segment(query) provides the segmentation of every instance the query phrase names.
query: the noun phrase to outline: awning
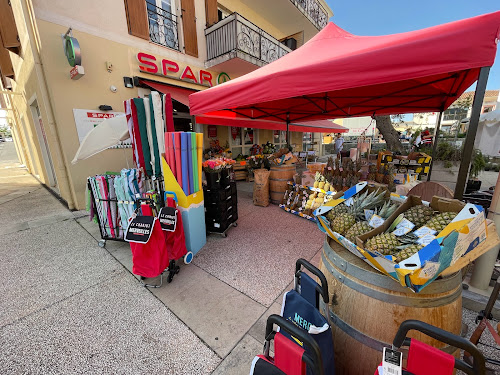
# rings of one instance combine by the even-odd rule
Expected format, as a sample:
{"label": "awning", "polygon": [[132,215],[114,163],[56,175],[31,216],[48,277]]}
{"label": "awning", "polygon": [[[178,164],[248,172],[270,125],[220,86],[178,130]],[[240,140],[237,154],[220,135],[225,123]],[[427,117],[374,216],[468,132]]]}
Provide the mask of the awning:
{"label": "awning", "polygon": [[420,30],[398,34],[379,36],[356,36],[331,23],[305,44],[275,61],[245,75],[190,96],[190,114],[198,115],[223,110],[253,119],[298,122],[313,120],[406,113],[437,112],[445,110],[477,79],[481,68],[493,65],[497,48],[496,43],[499,37],[500,11]]}
{"label": "awning", "polygon": [[139,83],[150,87],[156,90],[165,94],[170,94],[172,98],[181,103],[189,107],[189,95],[198,91],[176,86],[165,84],[144,79],[139,79]]}
{"label": "awning", "polygon": [[[196,122],[200,124],[245,127],[259,129],[281,130],[286,132],[287,128],[286,123],[267,120],[254,120],[242,117],[239,117],[235,114],[230,114],[223,112],[211,112],[213,113],[196,116]],[[348,131],[348,129],[333,122],[328,120],[318,120],[320,121],[315,121],[299,123],[291,123],[289,126],[289,130],[295,132],[308,132],[331,133],[343,133]]]}

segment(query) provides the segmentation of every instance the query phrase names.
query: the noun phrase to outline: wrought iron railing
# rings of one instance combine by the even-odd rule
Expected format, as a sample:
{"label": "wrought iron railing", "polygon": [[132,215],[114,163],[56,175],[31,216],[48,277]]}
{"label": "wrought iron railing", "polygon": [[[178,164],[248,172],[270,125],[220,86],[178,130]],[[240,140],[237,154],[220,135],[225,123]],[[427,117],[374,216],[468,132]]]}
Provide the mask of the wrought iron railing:
{"label": "wrought iron railing", "polygon": [[207,61],[217,58],[224,55],[239,52],[244,54],[251,58],[259,60],[261,64],[267,64],[277,59],[292,51],[279,41],[237,13],[234,13],[205,30],[207,45]]}
{"label": "wrought iron railing", "polygon": [[316,27],[320,30],[326,26],[328,22],[328,13],[320,3],[316,0],[290,0],[297,8],[309,18]]}
{"label": "wrought iron railing", "polygon": [[178,29],[177,17],[173,14],[146,1],[149,24],[149,32],[151,41],[160,45],[174,49],[179,50]]}

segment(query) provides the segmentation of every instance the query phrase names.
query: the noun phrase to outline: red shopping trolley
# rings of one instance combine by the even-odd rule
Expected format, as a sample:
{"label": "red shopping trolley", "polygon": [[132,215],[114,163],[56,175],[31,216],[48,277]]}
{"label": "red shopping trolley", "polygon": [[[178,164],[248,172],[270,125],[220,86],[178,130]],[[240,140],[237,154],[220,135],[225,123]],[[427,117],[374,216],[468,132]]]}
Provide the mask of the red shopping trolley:
{"label": "red shopping trolley", "polygon": [[[474,375],[481,375],[485,373],[485,360],[483,355],[474,344],[464,338],[451,333],[421,321],[415,320],[407,320],[400,325],[393,342],[393,349],[398,349],[404,346],[409,347],[407,362],[406,368],[403,369],[402,375],[452,375],[456,368],[467,374]],[[440,350],[417,340],[406,337],[409,330],[415,330],[423,333],[428,336],[454,347],[465,350],[473,356],[474,360],[472,366],[466,362]],[[380,366],[375,372],[375,375],[395,375],[397,372],[384,373]]]}
{"label": "red shopping trolley", "polygon": [[[268,317],[265,336],[264,355],[257,355],[254,359],[251,366],[250,375],[305,375],[307,368],[311,369],[314,375],[325,375],[323,368],[320,347],[311,335],[291,322],[278,315],[273,314]],[[286,332],[301,341],[304,347],[298,345],[279,332],[274,331],[273,327],[274,323],[278,326],[282,332]],[[271,340],[274,340],[274,357],[270,357]],[[306,352],[305,348],[309,349]]]}

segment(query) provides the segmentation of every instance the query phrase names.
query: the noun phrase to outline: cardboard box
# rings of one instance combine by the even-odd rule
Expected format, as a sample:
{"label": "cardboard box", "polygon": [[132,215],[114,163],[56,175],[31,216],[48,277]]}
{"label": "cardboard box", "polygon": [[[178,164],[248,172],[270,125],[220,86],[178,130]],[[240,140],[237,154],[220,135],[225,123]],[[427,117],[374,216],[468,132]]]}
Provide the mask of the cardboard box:
{"label": "cardboard box", "polygon": [[356,241],[356,249],[376,268],[387,274],[405,286],[416,292],[420,291],[439,276],[446,268],[455,263],[458,259],[472,250],[486,239],[486,223],[484,211],[481,207],[471,204],[465,204],[457,200],[434,197],[430,203],[430,207],[439,212],[457,212],[458,214],[453,221],[440,232],[436,234],[436,238],[414,255],[398,264],[392,261],[392,256],[384,256],[379,253],[363,249],[364,245],[368,239],[386,231],[397,217],[413,206],[423,204],[419,197],[409,196],[407,200],[379,227],[358,237]]}

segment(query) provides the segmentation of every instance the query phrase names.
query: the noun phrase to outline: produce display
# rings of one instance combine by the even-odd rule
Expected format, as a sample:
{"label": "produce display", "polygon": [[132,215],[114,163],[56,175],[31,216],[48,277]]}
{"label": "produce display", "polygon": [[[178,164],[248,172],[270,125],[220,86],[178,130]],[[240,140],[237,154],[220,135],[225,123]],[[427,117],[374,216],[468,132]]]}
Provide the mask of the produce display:
{"label": "produce display", "polygon": [[283,200],[279,206],[289,212],[296,214],[307,219],[315,221],[313,214],[314,210],[332,199],[336,192],[332,191],[326,191],[317,187],[311,187],[289,182],[288,184],[288,188],[285,192]]}
{"label": "produce display", "polygon": [[387,231],[378,235],[368,239],[365,244],[365,249],[373,251],[377,251],[383,255],[393,255],[396,264],[410,257],[416,253],[445,228],[457,216],[457,212],[444,212],[434,211],[431,207],[421,204],[412,207],[397,217]]}
{"label": "produce display", "polygon": [[369,224],[374,214],[383,219],[388,218],[398,208],[398,204],[392,202],[388,199],[386,190],[379,188],[371,192],[367,189],[361,194],[357,195],[350,199],[334,207],[328,212],[326,216],[329,221],[332,231],[343,235],[353,243],[356,237],[373,229],[373,226]]}
{"label": "produce display", "polygon": [[263,154],[272,154],[276,152],[276,146],[270,142],[268,141],[267,143],[262,145],[262,150]]}

